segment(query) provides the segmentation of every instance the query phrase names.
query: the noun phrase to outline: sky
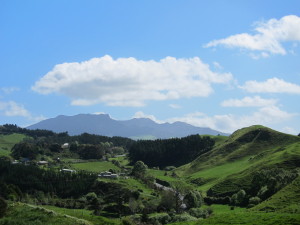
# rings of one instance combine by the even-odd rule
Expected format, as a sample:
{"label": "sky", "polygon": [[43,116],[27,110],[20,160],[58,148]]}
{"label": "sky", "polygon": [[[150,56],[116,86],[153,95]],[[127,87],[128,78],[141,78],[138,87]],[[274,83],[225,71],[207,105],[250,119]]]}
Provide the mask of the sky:
{"label": "sky", "polygon": [[0,0],[0,124],[10,123],[23,127],[60,115],[74,115],[82,113],[98,114],[105,113],[118,120],[127,120],[133,118],[149,118],[159,123],[180,121],[201,127],[207,127],[220,131],[230,133],[244,127],[260,124],[282,132],[300,134],[300,0],[273,1],[265,0],[162,0],[71,0]]}

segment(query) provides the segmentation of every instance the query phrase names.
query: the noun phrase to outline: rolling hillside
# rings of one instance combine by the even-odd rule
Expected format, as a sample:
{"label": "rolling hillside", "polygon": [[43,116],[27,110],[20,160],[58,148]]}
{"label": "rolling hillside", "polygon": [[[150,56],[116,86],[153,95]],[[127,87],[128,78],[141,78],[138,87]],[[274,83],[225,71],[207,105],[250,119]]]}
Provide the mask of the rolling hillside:
{"label": "rolling hillside", "polygon": [[300,167],[300,137],[281,133],[262,126],[252,126],[250,127],[241,129],[235,132],[226,140],[219,142],[212,151],[205,153],[189,164],[178,168],[176,172],[181,176],[186,178],[188,182],[196,184],[198,188],[203,191],[210,191],[211,194],[220,196],[231,195],[241,189],[249,189],[253,177],[256,172],[268,169],[275,169],[292,170]]}
{"label": "rolling hillside", "polygon": [[11,152],[11,148],[17,143],[23,140],[26,136],[22,134],[12,134],[8,135],[0,135],[0,156],[9,156]]}

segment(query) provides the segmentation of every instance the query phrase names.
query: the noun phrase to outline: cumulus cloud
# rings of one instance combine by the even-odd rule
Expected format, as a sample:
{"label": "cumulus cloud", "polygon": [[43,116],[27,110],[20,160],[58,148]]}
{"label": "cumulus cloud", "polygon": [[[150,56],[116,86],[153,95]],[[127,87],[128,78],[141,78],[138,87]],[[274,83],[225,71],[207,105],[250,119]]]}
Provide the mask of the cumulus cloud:
{"label": "cumulus cloud", "polygon": [[180,105],[176,104],[169,104],[169,108],[170,107],[174,109],[180,109],[182,107]]}
{"label": "cumulus cloud", "polygon": [[139,111],[135,113],[133,117],[134,118],[146,118],[151,119],[151,120],[156,122],[157,123],[164,123],[164,122],[159,120],[153,115],[145,114],[144,112],[140,111]]}
{"label": "cumulus cloud", "polygon": [[272,126],[279,123],[289,120],[298,114],[293,113],[289,113],[282,110],[276,106],[267,106],[260,108],[254,112],[247,115],[226,114],[220,115],[215,115],[211,116],[198,112],[185,115],[181,117],[177,117],[168,119],[168,122],[182,121],[191,124],[195,126],[203,127],[207,127],[224,132],[231,133],[238,129],[256,124],[259,124],[267,126]]}
{"label": "cumulus cloud", "polygon": [[20,89],[16,87],[3,87],[1,88],[0,89],[0,90],[6,94],[10,94],[14,92],[21,90]]}
{"label": "cumulus cloud", "polygon": [[204,47],[214,47],[220,45],[233,48],[235,47],[245,49],[252,51],[259,51],[261,55],[252,55],[255,57],[267,57],[271,54],[278,54],[285,55],[287,52],[285,48],[282,45],[283,42],[294,41],[300,41],[300,17],[293,15],[285,16],[278,20],[273,18],[265,22],[257,22],[255,28],[256,34],[252,34],[244,33],[233,35],[226,38],[212,41],[205,45]]}
{"label": "cumulus cloud", "polygon": [[0,112],[1,112],[6,116],[17,116],[26,117],[30,117],[30,113],[24,108],[24,106],[13,101],[6,101],[8,102],[1,101],[0,104]]}
{"label": "cumulus cloud", "polygon": [[33,116],[23,105],[18,103],[14,101],[0,101],[0,114],[10,117],[23,117],[29,120],[34,122],[38,122],[42,120],[47,119],[43,116]]}
{"label": "cumulus cloud", "polygon": [[143,106],[147,100],[164,100],[195,97],[207,97],[213,92],[212,83],[218,83],[227,84],[233,79],[231,73],[218,73],[211,71],[209,66],[201,61],[198,57],[186,59],[182,58],[178,59],[171,57],[167,57],[158,61],[150,60],[148,61],[138,60],[134,58],[124,58],[114,59],[107,55],[100,58],[94,58],[83,62],[65,63],[56,65],[52,70],[35,83],[32,89],[37,92],[43,94],[57,93],[65,95],[71,98],[73,105],[91,105],[101,103],[113,106]]}
{"label": "cumulus cloud", "polygon": [[266,99],[262,98],[259,96],[255,96],[253,97],[245,97],[242,99],[230,99],[226,100],[221,103],[221,106],[226,107],[263,107],[267,106],[274,105],[276,104],[278,100],[274,99]]}
{"label": "cumulus cloud", "polygon": [[300,85],[294,84],[295,83],[290,83],[278,78],[275,77],[263,82],[253,81],[248,81],[242,86],[239,88],[243,89],[248,92],[253,93],[283,93],[296,94],[300,94]]}

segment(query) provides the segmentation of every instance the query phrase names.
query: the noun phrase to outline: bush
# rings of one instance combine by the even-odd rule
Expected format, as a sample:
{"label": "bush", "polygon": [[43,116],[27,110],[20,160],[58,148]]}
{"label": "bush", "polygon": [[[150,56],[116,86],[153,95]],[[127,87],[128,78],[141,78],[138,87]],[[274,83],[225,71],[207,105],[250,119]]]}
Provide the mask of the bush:
{"label": "bush", "polygon": [[150,223],[151,224],[167,224],[171,221],[171,217],[167,214],[156,214],[158,215],[153,216],[148,219]]}
{"label": "bush", "polygon": [[5,200],[1,197],[0,198],[0,218],[2,218],[5,214],[7,210],[7,204]]}
{"label": "bush", "polygon": [[196,208],[192,208],[188,211],[191,216],[198,218],[207,218],[209,215],[208,211],[206,209]]}
{"label": "bush", "polygon": [[184,197],[184,201],[186,204],[188,209],[189,208],[193,208],[200,207],[202,203],[203,199],[201,195],[198,191],[191,191]]}
{"label": "bush", "polygon": [[197,218],[190,215],[186,213],[185,214],[175,215],[173,219],[172,220],[173,223],[178,222],[182,222],[193,221],[197,221]]}
{"label": "bush", "polygon": [[121,224],[124,225],[134,225],[134,222],[128,218],[124,218],[123,217],[122,222]]}
{"label": "bush", "polygon": [[249,200],[249,204],[253,204],[256,205],[260,203],[261,201],[261,199],[260,198],[256,196],[257,197],[251,197]]}

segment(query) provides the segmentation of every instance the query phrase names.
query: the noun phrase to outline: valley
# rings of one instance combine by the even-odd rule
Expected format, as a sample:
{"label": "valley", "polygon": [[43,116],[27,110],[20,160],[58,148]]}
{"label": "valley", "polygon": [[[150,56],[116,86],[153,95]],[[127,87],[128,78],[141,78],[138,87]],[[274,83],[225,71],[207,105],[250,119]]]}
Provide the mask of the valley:
{"label": "valley", "polygon": [[[87,133],[71,136],[64,132],[60,133],[43,130],[30,130],[11,125],[0,126],[0,191],[1,201],[0,224],[174,224],[300,224],[300,137],[283,133],[261,126],[252,126],[238,130],[229,136],[215,135],[194,135],[178,138],[155,140],[134,140],[127,138],[101,136]],[[142,158],[147,154],[149,159]]]}

